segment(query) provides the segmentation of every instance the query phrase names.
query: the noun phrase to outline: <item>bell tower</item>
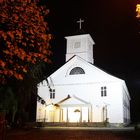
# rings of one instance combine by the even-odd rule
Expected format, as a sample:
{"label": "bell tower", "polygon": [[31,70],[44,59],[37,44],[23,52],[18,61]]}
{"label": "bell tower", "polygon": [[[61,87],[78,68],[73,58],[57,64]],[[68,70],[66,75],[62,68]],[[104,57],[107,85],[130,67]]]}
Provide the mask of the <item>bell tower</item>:
{"label": "bell tower", "polygon": [[72,57],[75,55],[79,56],[88,62],[93,64],[94,63],[93,54],[93,45],[95,44],[93,40],[89,34],[84,34],[80,35],[77,35],[65,37],[67,39],[66,52],[66,61],[67,61]]}
{"label": "bell tower", "polygon": [[[79,34],[81,35],[77,35],[65,37],[67,41],[66,50],[66,61],[67,61],[75,55],[79,56],[88,62],[93,64],[94,63],[93,54],[93,45],[95,44],[93,40],[89,34]],[[82,26],[82,22],[83,22],[85,21],[80,19],[80,20],[76,22],[79,24],[79,31],[81,31]]]}

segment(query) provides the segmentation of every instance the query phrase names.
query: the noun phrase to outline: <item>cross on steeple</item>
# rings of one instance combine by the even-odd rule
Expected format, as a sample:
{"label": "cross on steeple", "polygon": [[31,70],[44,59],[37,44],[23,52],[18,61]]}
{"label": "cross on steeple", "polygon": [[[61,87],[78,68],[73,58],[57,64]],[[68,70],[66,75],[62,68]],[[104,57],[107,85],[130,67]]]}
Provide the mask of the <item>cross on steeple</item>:
{"label": "cross on steeple", "polygon": [[79,23],[79,29],[81,30],[82,21],[83,23],[84,21],[85,20],[81,20],[81,17],[79,21],[76,22]]}

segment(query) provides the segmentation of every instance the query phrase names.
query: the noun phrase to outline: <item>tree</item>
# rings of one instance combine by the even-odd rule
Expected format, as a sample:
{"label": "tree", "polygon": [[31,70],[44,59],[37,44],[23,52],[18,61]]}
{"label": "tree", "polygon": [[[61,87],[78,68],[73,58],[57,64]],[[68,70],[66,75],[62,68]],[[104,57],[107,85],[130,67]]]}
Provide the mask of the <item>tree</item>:
{"label": "tree", "polygon": [[12,78],[14,78],[22,80],[25,74],[33,69],[34,65],[38,65],[40,63],[45,62],[49,63],[51,62],[49,57],[52,54],[50,49],[50,45],[49,43],[52,37],[48,32],[48,24],[44,19],[48,14],[49,11],[44,7],[43,6],[39,6],[35,0],[1,0],[0,3],[0,82],[4,83],[7,79]]}
{"label": "tree", "polygon": [[9,116],[11,116],[11,120],[7,120],[13,123],[15,119],[15,115],[17,111],[18,103],[18,102],[13,91],[12,90],[12,89],[6,86],[4,87],[5,86],[1,87],[0,88],[0,113],[1,111],[4,112],[6,114],[10,114],[8,113],[12,114]]}

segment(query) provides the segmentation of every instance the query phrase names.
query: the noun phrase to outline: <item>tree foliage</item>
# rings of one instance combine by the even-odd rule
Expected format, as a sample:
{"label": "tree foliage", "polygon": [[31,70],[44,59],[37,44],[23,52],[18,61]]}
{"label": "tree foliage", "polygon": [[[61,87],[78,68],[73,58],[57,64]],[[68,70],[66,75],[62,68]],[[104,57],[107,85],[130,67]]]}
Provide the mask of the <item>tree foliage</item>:
{"label": "tree foliage", "polygon": [[0,0],[0,81],[3,82],[8,78],[14,78],[22,80],[24,76],[34,65],[39,63],[41,62],[45,62],[49,63],[51,62],[49,58],[51,54],[49,41],[51,40],[52,36],[48,32],[48,24],[44,19],[48,14],[49,10],[45,7],[37,5],[37,1],[27,0]]}

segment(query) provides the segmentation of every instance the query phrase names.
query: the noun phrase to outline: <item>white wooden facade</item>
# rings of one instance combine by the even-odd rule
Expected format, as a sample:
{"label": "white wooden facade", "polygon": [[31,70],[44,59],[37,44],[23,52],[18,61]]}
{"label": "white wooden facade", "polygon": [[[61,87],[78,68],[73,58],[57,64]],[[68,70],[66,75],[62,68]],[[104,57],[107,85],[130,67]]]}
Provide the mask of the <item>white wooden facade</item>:
{"label": "white wooden facade", "polygon": [[[67,42],[66,63],[56,71],[52,74],[45,80],[38,84],[38,94],[40,98],[37,102],[37,110],[36,121],[51,122],[104,122],[106,121],[110,123],[119,124],[126,124],[130,123],[130,98],[128,90],[124,80],[118,78],[113,76],[94,66],[93,51],[93,46],[94,42],[89,34],[80,35],[67,37],[66,36]],[[45,100],[44,104],[41,104],[42,100]]]}

